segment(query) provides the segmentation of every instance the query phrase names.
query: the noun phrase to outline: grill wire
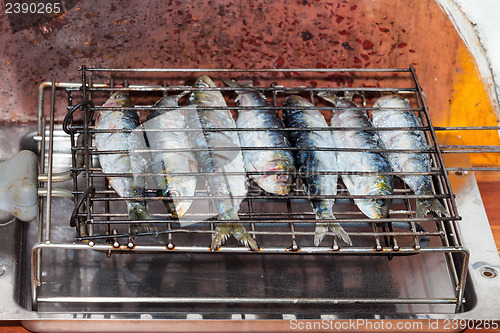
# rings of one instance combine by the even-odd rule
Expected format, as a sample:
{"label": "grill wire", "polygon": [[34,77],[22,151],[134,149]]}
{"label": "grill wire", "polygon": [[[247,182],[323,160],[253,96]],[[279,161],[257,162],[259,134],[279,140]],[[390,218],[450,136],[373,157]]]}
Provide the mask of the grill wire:
{"label": "grill wire", "polygon": [[[327,74],[340,72],[396,74],[405,75],[413,84],[408,87],[343,87],[283,86],[278,83],[266,86],[242,87],[236,90],[257,90],[263,92],[272,104],[268,109],[280,111],[286,109],[279,103],[289,94],[298,94],[309,99],[315,106],[310,108],[333,113],[338,109],[330,105],[319,104],[318,92],[326,91],[341,95],[352,91],[364,102],[357,110],[371,111],[374,99],[386,93],[397,93],[411,100],[416,107],[399,109],[399,111],[414,111],[418,116],[421,126],[414,128],[361,128],[368,131],[420,130],[424,132],[428,145],[426,150],[403,150],[398,152],[430,154],[432,165],[430,173],[403,173],[393,172],[381,173],[395,176],[394,194],[386,196],[350,195],[340,179],[337,195],[319,197],[335,199],[334,214],[353,241],[353,246],[345,245],[329,232],[319,247],[313,246],[314,230],[316,219],[299,179],[288,196],[281,196],[264,193],[252,181],[239,211],[239,218],[261,247],[258,252],[252,252],[231,238],[216,253],[276,254],[381,255],[389,257],[434,252],[442,253],[446,256],[451,276],[457,290],[456,299],[426,300],[429,304],[435,303],[454,304],[458,312],[462,304],[468,256],[458,237],[456,222],[460,220],[442,154],[457,150],[468,151],[461,146],[439,147],[434,130],[453,130],[453,128],[434,128],[414,68],[404,69],[372,70],[368,69],[273,70],[155,69],[103,69],[82,67],[82,84],[66,84],[68,114],[63,126],[71,136],[73,168],[73,192],[75,196],[75,208],[70,223],[76,230],[76,243],[65,247],[79,249],[85,247],[111,254],[157,252],[179,253],[194,252],[200,253],[211,252],[209,247],[216,220],[209,218],[216,215],[214,208],[210,206],[206,188],[199,180],[195,196],[184,198],[207,202],[209,212],[186,213],[185,218],[197,222],[185,227],[160,204],[164,197],[157,195],[155,190],[147,190],[145,197],[133,199],[147,201],[155,225],[158,232],[141,232],[133,236],[128,231],[129,224],[145,222],[138,220],[129,220],[125,203],[108,184],[107,177],[123,177],[131,174],[103,173],[98,161],[99,154],[117,154],[121,151],[97,151],[93,135],[103,132],[118,132],[124,130],[97,130],[94,125],[97,111],[117,110],[100,106],[113,90],[129,91],[133,100],[166,94],[177,94],[185,91],[206,90],[219,90],[226,99],[230,111],[253,109],[234,104],[235,88],[225,86],[217,80],[217,88],[196,89],[189,85],[141,84],[125,81],[118,84],[113,81],[94,83],[103,74],[126,73],[146,75],[152,72],[158,74],[177,74],[194,79],[201,73],[218,75],[241,74],[246,76],[284,74],[284,77],[308,73]],[[375,220],[365,217],[353,203],[355,198],[388,198],[393,202],[388,218]],[[427,174],[432,177],[434,194],[430,196],[416,195],[396,177],[403,174]],[[434,215],[416,218],[415,199],[432,197],[440,199],[450,216],[442,217]],[[151,110],[169,110],[156,107],[150,103],[129,108],[140,111],[142,120]],[[329,131],[359,130],[360,128],[337,128],[327,127],[306,130]],[[369,172],[343,171],[322,172],[337,175],[347,174],[374,174]],[[204,131],[249,131],[236,128],[225,129],[205,128]],[[319,149],[334,151],[366,151],[362,149],[332,148]],[[241,147],[241,151],[256,149],[261,150],[274,148]],[[426,301],[406,299],[396,302],[417,303]],[[374,149],[377,153],[395,151],[388,149]],[[50,221],[45,221],[46,233],[50,228]],[[38,302],[34,285],[34,305]],[[247,175],[272,173],[248,172]],[[286,133],[298,129],[283,128]],[[148,173],[143,177],[152,177],[158,174]],[[34,252],[41,250],[45,245],[41,244]],[[467,168],[456,168],[452,171],[467,170]],[[78,163],[83,155],[83,166]],[[147,152],[160,152],[148,148]],[[191,129],[177,129],[187,132]]]}
{"label": "grill wire", "polygon": [[[303,250],[309,253],[329,253],[342,247],[343,251],[373,253],[373,249],[380,251],[384,248],[390,248],[405,254],[419,251],[423,246],[428,247],[431,238],[436,238],[440,242],[445,232],[442,223],[459,220],[447,175],[429,119],[428,110],[419,94],[419,87],[416,83],[414,88],[349,89],[356,91],[365,99],[365,93],[404,92],[406,97],[415,98],[420,106],[416,108],[404,108],[399,111],[413,111],[418,113],[422,126],[410,129],[425,131],[429,146],[428,150],[401,150],[407,153],[430,153],[433,165],[430,174],[434,182],[435,196],[414,195],[402,182],[396,182],[394,194],[386,196],[362,195],[350,195],[340,181],[337,195],[327,196],[307,196],[298,179],[293,192],[285,196],[272,195],[261,191],[252,183],[241,205],[239,216],[261,247],[261,252],[286,252]],[[130,176],[130,174],[110,173],[104,174],[96,161],[98,154],[130,153],[130,151],[97,151],[92,140],[93,134],[107,132],[126,132],[131,130],[98,130],[93,126],[94,116],[98,111],[111,111],[117,108],[96,106],[90,100],[116,90],[145,94],[155,91],[164,91],[175,94],[185,91],[195,91],[191,86],[150,87],[114,86],[106,85],[102,87],[88,87],[84,93],[88,95],[80,105],[89,120],[82,125],[73,124],[67,129],[73,136],[72,141],[76,142],[76,135],[83,135],[85,145],[75,145],[73,151],[83,153],[85,161],[95,161],[81,167],[73,166],[75,174],[83,172],[86,183],[84,188],[75,180],[75,194],[80,197],[88,187],[94,187],[95,191],[87,199],[87,209],[76,214],[78,232],[77,241],[97,243],[106,242],[118,247],[124,245],[131,249],[141,244],[158,243],[159,239],[151,238],[144,242],[139,238],[167,234],[164,247],[184,251],[209,251],[208,246],[214,223],[214,211],[193,213],[187,212],[184,218],[198,223],[188,227],[182,227],[173,216],[165,211],[151,213],[158,232],[142,232],[133,237],[124,226],[141,220],[130,220],[122,202],[128,199],[117,196],[108,186],[105,178]],[[309,239],[313,239],[315,219],[308,198],[335,198],[336,217],[343,225],[353,239],[354,247],[342,246],[333,236],[327,246],[312,247]],[[319,99],[316,94],[324,90],[338,93],[343,90],[307,87],[287,87],[275,85],[270,87],[242,87],[237,90],[262,90],[273,104],[269,107],[259,107],[259,110],[285,110],[277,101],[292,93],[307,96],[313,104]],[[358,198],[385,198],[393,200],[393,207],[388,218],[375,221],[365,217],[351,201]],[[435,197],[445,202],[450,217],[429,216],[417,219],[415,212],[415,198]],[[234,88],[221,86],[216,88],[206,88],[197,90],[219,90],[229,101],[235,97]],[[121,108],[146,112],[172,109],[167,107],[160,108],[150,105]],[[208,201],[207,189],[199,187],[194,197],[178,197],[186,199]],[[154,190],[148,190],[144,198],[150,205],[165,198],[157,195]],[[204,131],[255,131],[268,129],[204,128]],[[309,147],[313,149],[335,151],[363,151],[365,150],[339,147],[321,148]],[[373,174],[373,172],[339,171],[327,171],[322,174]],[[313,128],[318,131],[349,130],[360,128]],[[315,106],[310,109],[336,111],[334,106]],[[229,105],[228,110],[247,110],[253,108],[234,105]],[[263,150],[276,148],[241,147],[241,150]],[[244,247],[232,246],[231,251],[248,252]],[[364,130],[398,130],[394,128],[361,128]],[[376,174],[398,175],[410,173],[380,172]],[[248,172],[247,175],[260,174],[273,174],[273,172]],[[374,152],[388,152],[390,149],[373,149]],[[149,149],[145,151],[136,150],[135,153],[161,151]],[[368,111],[374,108],[363,106],[358,109]],[[192,129],[169,129],[173,131],[192,131]],[[144,177],[151,177],[159,174],[145,173]],[[283,128],[286,133],[297,128]],[[228,171],[228,176],[241,174]],[[205,107],[204,109],[222,109],[219,107]],[[202,177],[203,172],[191,173]],[[222,147],[212,151],[231,149]],[[197,238],[193,235],[204,235]],[[121,202],[120,209],[116,208]]]}

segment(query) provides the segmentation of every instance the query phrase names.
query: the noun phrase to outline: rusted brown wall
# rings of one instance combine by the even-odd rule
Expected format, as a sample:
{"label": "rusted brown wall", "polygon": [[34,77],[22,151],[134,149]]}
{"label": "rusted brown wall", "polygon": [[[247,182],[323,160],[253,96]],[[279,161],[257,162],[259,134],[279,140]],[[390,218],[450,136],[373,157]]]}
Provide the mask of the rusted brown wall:
{"label": "rusted brown wall", "polygon": [[303,0],[299,1],[269,0],[226,1],[222,0],[199,1],[100,1],[92,0],[67,3],[67,12],[51,21],[13,33],[8,18],[15,21],[16,17],[7,17],[3,10],[0,16],[0,42],[2,55],[0,63],[0,121],[36,121],[37,84],[54,76],[59,81],[79,81],[78,65],[113,67],[247,67],[253,68],[276,67],[405,67],[414,64],[428,98],[432,116],[438,121],[445,124],[456,89],[457,78],[465,70],[474,71],[474,66],[464,69],[463,60],[456,55],[464,46],[450,21],[433,0],[369,0],[335,1]]}

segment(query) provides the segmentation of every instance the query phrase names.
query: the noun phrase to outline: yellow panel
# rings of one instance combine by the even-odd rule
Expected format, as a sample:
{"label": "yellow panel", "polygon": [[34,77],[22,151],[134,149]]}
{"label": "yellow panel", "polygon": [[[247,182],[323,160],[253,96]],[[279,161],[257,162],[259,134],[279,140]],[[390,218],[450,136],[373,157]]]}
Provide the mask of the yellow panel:
{"label": "yellow panel", "polygon": [[[435,126],[498,126],[498,121],[492,103],[488,96],[484,82],[482,81],[473,58],[465,46],[460,45],[457,51],[457,62],[460,67],[453,79],[453,92],[448,112],[435,114],[433,118]],[[449,132],[445,134],[455,137],[467,145],[500,145],[500,139],[497,130],[489,131],[471,131]],[[471,161],[473,165],[500,164],[500,154],[482,154],[475,153],[470,155]]]}

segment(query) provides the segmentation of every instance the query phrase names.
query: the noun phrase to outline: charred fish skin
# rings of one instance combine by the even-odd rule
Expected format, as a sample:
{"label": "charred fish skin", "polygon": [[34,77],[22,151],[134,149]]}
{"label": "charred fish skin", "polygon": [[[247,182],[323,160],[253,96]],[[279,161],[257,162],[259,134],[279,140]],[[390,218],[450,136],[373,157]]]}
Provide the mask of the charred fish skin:
{"label": "charred fish skin", "polygon": [[[227,238],[231,235],[256,252],[259,248],[257,243],[249,234],[243,225],[235,220],[239,220],[238,213],[240,205],[246,195],[247,185],[238,135],[235,131],[210,131],[210,129],[225,128],[236,128],[234,120],[220,91],[203,89],[217,87],[208,76],[204,75],[196,80],[194,87],[202,89],[193,91],[189,98],[188,105],[197,107],[193,112],[186,112],[187,127],[198,130],[189,134],[191,145],[196,148],[201,148],[195,154],[200,171],[206,173],[204,178],[210,195],[214,200],[219,220],[233,220],[233,222],[218,222],[212,238],[211,250],[218,250],[225,242]],[[228,150],[217,150],[224,147]],[[239,174],[231,174],[235,172]]]}
{"label": "charred fish skin", "polygon": [[[193,200],[185,199],[176,199],[177,197],[194,196],[196,188],[197,177],[192,174],[197,172],[197,163],[194,155],[191,149],[187,133],[181,130],[176,131],[175,129],[184,129],[186,125],[183,112],[179,109],[178,100],[185,94],[165,96],[154,105],[158,107],[173,108],[166,110],[153,110],[149,113],[146,121],[144,124],[147,140],[151,149],[163,151],[151,153],[151,168],[153,173],[162,174],[162,176],[155,176],[154,180],[160,196],[168,197],[168,200],[163,200],[164,205],[173,216],[178,218],[183,216],[191,205]],[[173,175],[173,173],[185,173],[185,175]],[[168,151],[174,149],[183,151]]]}
{"label": "charred fish skin", "polygon": [[[337,192],[337,175],[325,174],[319,175],[317,171],[336,171],[336,157],[334,151],[318,150],[313,149],[322,147],[329,148],[334,148],[332,137],[329,131],[308,131],[302,129],[314,127],[328,127],[323,115],[317,110],[310,109],[306,110],[302,108],[313,106],[311,103],[299,96],[292,95],[285,99],[284,106],[289,108],[283,110],[283,122],[287,128],[297,128],[297,131],[291,131],[290,138],[292,145],[297,148],[304,148],[295,151],[295,167],[304,186],[304,190],[308,196],[322,196],[335,195]],[[317,223],[315,232],[314,243],[318,247],[330,226],[335,234],[341,237],[343,241],[352,246],[352,241],[340,224],[331,222],[333,223]],[[332,198],[310,198],[316,218],[319,219],[335,219],[332,208],[335,200]]]}
{"label": "charred fish skin", "polygon": [[[338,166],[340,171],[379,172],[392,172],[391,166],[384,153],[369,151],[371,149],[385,149],[376,132],[359,130],[333,130],[332,135],[335,146],[339,148],[366,148],[367,152],[347,152],[337,151]],[[347,175],[342,175],[342,179],[347,189],[351,195],[391,195],[393,191],[393,177],[388,175]],[[340,98],[328,93],[321,93],[317,95],[341,108],[350,108],[351,110],[334,110],[331,122],[331,127],[373,127],[367,113],[361,110],[352,110],[358,107],[353,101],[347,98]],[[368,217],[374,219],[384,218],[388,216],[391,200],[380,198],[372,199],[354,199],[355,205]]]}
{"label": "charred fish skin", "polygon": [[[295,171],[294,164],[289,142],[285,132],[279,129],[284,129],[283,123],[279,117],[277,110],[271,109],[259,109],[259,107],[270,107],[272,106],[263,93],[259,91],[241,90],[235,90],[238,95],[235,101],[241,106],[253,108],[246,110],[238,110],[238,117],[236,123],[237,128],[252,129],[263,129],[265,130],[245,131],[238,132],[242,147],[251,147],[276,148],[271,150],[243,150],[243,157],[245,169],[249,172],[258,172],[283,171],[283,174],[261,174],[248,176],[261,188],[269,193],[281,195],[285,195],[290,192],[293,180],[293,176]],[[223,80],[228,85],[235,88],[243,86],[232,80]],[[252,87],[251,83],[243,85],[247,87]]]}
{"label": "charred fish skin", "polygon": [[[388,95],[380,97],[373,106],[381,109],[372,111],[372,118],[373,122],[376,127],[421,127],[420,123],[417,117],[413,111],[402,111],[394,110],[394,108],[411,108],[409,101],[397,95]],[[379,134],[387,149],[419,149],[424,150],[428,149],[424,133],[418,130],[406,131],[396,131],[380,131]],[[407,153],[389,152],[388,157],[394,171],[399,172],[431,172],[431,162],[429,154],[425,153]],[[433,195],[432,184],[432,177],[429,175],[400,175],[399,177],[406,183],[415,194],[426,195]],[[416,211],[417,217],[423,217],[429,212],[433,212],[443,216],[448,216],[450,215],[436,197],[431,199],[416,199]]]}
{"label": "charred fish skin", "polygon": [[[103,110],[97,111],[95,128],[99,130],[121,129],[130,131],[99,133],[95,134],[95,143],[98,151],[126,150],[130,153],[104,154],[99,154],[99,160],[104,174],[109,173],[131,173],[131,176],[113,177],[108,177],[110,185],[120,197],[131,198],[127,203],[128,214],[131,220],[149,220],[150,218],[145,200],[133,200],[134,197],[145,197],[145,179],[139,176],[147,171],[148,167],[147,161],[143,155],[129,152],[138,149],[146,149],[144,142],[140,140],[140,135],[132,131],[138,128],[139,124],[139,115],[137,111],[131,110],[119,110],[107,111]],[[122,91],[116,91],[111,94],[109,99],[104,103],[103,107],[132,107],[133,105],[127,93]],[[137,225],[132,225],[131,231],[134,235],[137,231]],[[145,228],[155,230],[154,225],[146,224]]]}

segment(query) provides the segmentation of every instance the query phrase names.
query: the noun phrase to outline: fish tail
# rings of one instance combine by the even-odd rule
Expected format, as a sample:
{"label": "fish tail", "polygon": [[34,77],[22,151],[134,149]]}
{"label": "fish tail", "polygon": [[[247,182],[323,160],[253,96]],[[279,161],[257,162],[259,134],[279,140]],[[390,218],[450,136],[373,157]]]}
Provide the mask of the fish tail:
{"label": "fish tail", "polygon": [[[321,242],[330,228],[335,235],[340,237],[346,244],[352,245],[352,242],[349,236],[339,223],[333,222],[323,222],[319,223],[316,223],[316,226],[314,240],[314,245],[318,247]],[[332,211],[332,207],[333,201],[325,204],[325,201],[315,201],[317,200],[311,202],[313,206],[315,214],[317,219],[328,220],[334,220],[335,217]]]}
{"label": "fish tail", "polygon": [[[132,201],[134,202],[127,202],[127,207],[130,220],[150,220],[153,218],[149,214],[147,207],[145,202]],[[141,231],[149,233],[155,233],[155,235],[158,235],[158,231],[156,225],[152,223],[132,223],[130,226],[130,233],[134,236]]]}
{"label": "fish tail", "polygon": [[325,236],[328,230],[329,226],[329,224],[325,223],[317,223],[316,226],[314,238],[314,244],[315,246],[319,246],[319,245]]}
{"label": "fish tail", "polygon": [[436,197],[433,199],[417,199],[416,202],[416,214],[418,218],[423,217],[429,212],[433,212],[441,216],[445,216],[448,217],[450,216],[448,212],[445,208]]}
{"label": "fish tail", "polygon": [[315,246],[319,246],[319,245],[325,236],[329,228],[331,228],[333,233],[338,236],[347,244],[351,246],[352,246],[352,242],[349,236],[339,223],[335,223],[331,222],[333,223],[317,223],[316,226],[314,238],[314,244]]}
{"label": "fish tail", "polygon": [[213,251],[219,249],[225,242],[230,235],[232,235],[243,244],[248,247],[254,251],[258,251],[259,247],[254,239],[250,235],[245,228],[241,223],[226,223],[222,222],[217,224],[215,231],[212,237],[212,241],[211,248]]}
{"label": "fish tail", "polygon": [[353,245],[353,244],[349,236],[339,223],[331,223],[329,224],[332,229],[333,233],[341,237],[342,240],[347,244],[351,246]]}

